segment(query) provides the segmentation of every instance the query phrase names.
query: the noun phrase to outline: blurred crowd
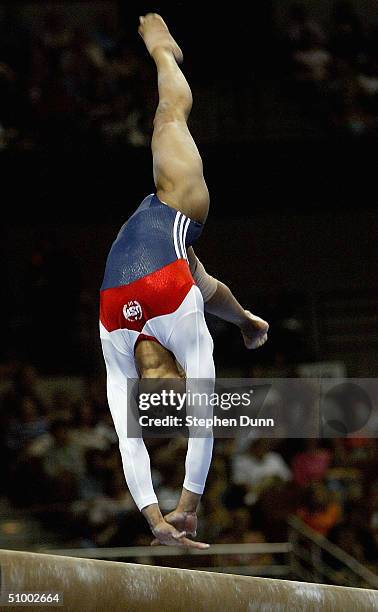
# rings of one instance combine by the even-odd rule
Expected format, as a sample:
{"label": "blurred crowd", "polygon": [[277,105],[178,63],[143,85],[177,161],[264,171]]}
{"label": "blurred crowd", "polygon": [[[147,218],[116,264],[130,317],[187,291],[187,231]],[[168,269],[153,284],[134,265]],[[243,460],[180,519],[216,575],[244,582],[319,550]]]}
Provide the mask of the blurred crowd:
{"label": "blurred crowd", "polygon": [[108,11],[100,12],[94,22],[69,24],[58,9],[45,9],[44,18],[31,25],[12,19],[10,23],[4,18],[0,24],[0,148],[14,148],[24,150],[39,150],[44,148],[65,150],[74,148],[78,150],[92,146],[144,146],[146,141],[150,85],[150,70],[148,62],[144,64],[119,26],[115,15]]}
{"label": "blurred crowd", "polygon": [[294,2],[288,13],[286,30],[283,34],[282,40],[286,62],[286,72],[289,78],[292,94],[301,105],[305,113],[319,120],[323,127],[332,129],[341,135],[366,136],[373,136],[377,134],[378,124],[378,26],[366,27],[351,2],[342,0],[334,3],[329,24],[323,24],[314,19],[303,4]]}
{"label": "blurred crowd", "polygon": [[[115,149],[126,145],[141,147],[148,145],[156,99],[155,75],[147,56],[142,52],[135,35],[130,36],[114,11],[102,10],[87,22],[70,20],[58,9],[46,7],[38,10],[38,18],[33,23],[16,15],[0,18],[0,148],[23,150],[90,150],[97,146]],[[287,84],[289,96],[298,106],[297,130],[301,123],[300,112],[312,120],[315,131],[344,135],[367,136],[376,134],[378,114],[378,28],[364,23],[351,3],[343,0],[334,2],[329,23],[318,22],[301,2],[292,4],[282,24],[267,34],[270,47],[245,59],[246,65],[254,66],[260,62],[261,79],[255,79],[251,88],[245,86],[251,74],[241,71],[236,86],[227,66],[219,77],[220,84],[228,78],[233,90],[230,100],[221,85],[214,83],[212,71],[207,76],[200,71],[206,69],[199,64],[190,81],[206,82],[209,93],[207,103],[196,117],[198,132],[209,132],[214,120],[219,122],[218,133],[222,136],[232,123],[235,134],[251,133],[251,126],[257,122],[261,128],[269,114],[258,102],[268,82],[276,89],[283,125],[288,111],[286,95],[281,86]],[[217,104],[224,107],[222,116],[217,115]],[[250,116],[251,108],[258,115]]]}
{"label": "blurred crowd", "polygon": [[[105,380],[88,380],[76,396],[66,384],[49,395],[43,392],[36,370],[30,365],[10,363],[2,365],[2,378],[7,381],[1,396],[1,479],[0,496],[28,516],[39,519],[55,546],[87,547],[142,545],[150,543],[151,536],[125,485],[117,441],[105,395]],[[378,508],[377,443],[376,439],[269,439],[256,437],[241,440],[217,439],[215,446],[214,457],[200,511],[200,538],[218,543],[265,542],[287,541],[287,517],[296,515],[317,532],[327,537],[362,563],[375,569],[378,562]],[[147,442],[153,466],[153,481],[163,512],[172,511],[178,500],[182,484],[187,441],[177,437],[170,439],[152,439]],[[279,562],[271,553],[219,560],[221,565],[244,564],[270,565]],[[339,570],[341,583],[347,578],[333,560],[335,572]]]}

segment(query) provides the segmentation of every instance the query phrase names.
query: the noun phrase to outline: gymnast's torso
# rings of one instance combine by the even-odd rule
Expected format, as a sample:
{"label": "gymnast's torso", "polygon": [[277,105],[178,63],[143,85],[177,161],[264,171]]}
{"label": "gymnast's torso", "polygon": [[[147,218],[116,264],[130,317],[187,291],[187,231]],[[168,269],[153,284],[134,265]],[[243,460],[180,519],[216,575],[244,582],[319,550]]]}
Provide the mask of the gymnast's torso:
{"label": "gymnast's torso", "polygon": [[187,260],[186,249],[196,241],[202,232],[203,224],[192,220],[182,213],[160,201],[156,195],[152,194],[146,197],[131,217],[125,222],[111,248],[107,259],[104,277],[101,290],[127,285],[136,281],[180,259]]}
{"label": "gymnast's torso", "polygon": [[134,213],[122,226],[110,250],[107,260],[100,295],[100,320],[108,331],[124,328],[140,331],[148,319],[173,312],[178,308],[195,282],[190,271],[186,249],[198,240],[204,225],[191,219],[181,212],[160,201],[154,193],[146,197]]}

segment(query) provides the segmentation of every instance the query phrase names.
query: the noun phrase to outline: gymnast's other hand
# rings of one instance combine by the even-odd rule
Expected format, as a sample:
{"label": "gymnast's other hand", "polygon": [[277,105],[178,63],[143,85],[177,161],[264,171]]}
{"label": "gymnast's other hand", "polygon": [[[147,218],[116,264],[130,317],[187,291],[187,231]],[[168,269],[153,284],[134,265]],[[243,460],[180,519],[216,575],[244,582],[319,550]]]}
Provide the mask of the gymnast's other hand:
{"label": "gymnast's other hand", "polygon": [[205,549],[209,548],[209,544],[193,541],[186,537],[186,531],[178,531],[174,526],[170,524],[164,519],[163,519],[152,528],[152,532],[155,538],[151,543],[152,546],[161,545],[171,545],[199,549]]}
{"label": "gymnast's other hand", "polygon": [[268,337],[269,324],[262,319],[254,315],[249,311],[245,309],[245,319],[240,327],[246,348],[249,349],[255,349],[261,347],[267,341]]}
{"label": "gymnast's other hand", "polygon": [[[178,508],[164,516],[164,520],[175,527],[179,531],[185,531],[188,536],[196,537],[197,531],[197,525],[198,521],[196,511],[183,511]],[[190,492],[186,492],[186,495],[194,495]]]}

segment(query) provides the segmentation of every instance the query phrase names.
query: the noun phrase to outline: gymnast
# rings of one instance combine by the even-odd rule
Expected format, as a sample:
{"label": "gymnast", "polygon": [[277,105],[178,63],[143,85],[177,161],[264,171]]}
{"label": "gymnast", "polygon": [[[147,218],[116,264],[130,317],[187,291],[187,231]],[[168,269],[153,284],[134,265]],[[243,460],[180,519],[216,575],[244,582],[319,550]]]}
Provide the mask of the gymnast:
{"label": "gymnast", "polygon": [[213,450],[213,436],[189,436],[182,493],[176,509],[163,517],[152,485],[150,460],[143,438],[129,438],[127,434],[126,393],[128,379],[180,378],[177,362],[181,366],[187,379],[214,380],[213,342],[204,317],[204,310],[240,327],[246,348],[254,350],[267,341],[268,324],[242,307],[226,285],[209,275],[195,254],[192,246],[201,233],[209,211],[209,193],[204,179],[202,160],[187,125],[192,103],[191,90],[179,66],[183,60],[183,55],[162,18],[155,13],[140,17],[139,32],[157,68],[159,101],[155,116],[152,140],[153,170],[156,193],[147,196],[121,229],[109,253],[100,294],[100,334],[107,375],[107,392],[109,405],[117,433],[126,482],[136,504],[147,520],[154,536],[153,544],[176,545],[205,549],[208,545],[188,538],[196,535],[198,505],[204,490]]}

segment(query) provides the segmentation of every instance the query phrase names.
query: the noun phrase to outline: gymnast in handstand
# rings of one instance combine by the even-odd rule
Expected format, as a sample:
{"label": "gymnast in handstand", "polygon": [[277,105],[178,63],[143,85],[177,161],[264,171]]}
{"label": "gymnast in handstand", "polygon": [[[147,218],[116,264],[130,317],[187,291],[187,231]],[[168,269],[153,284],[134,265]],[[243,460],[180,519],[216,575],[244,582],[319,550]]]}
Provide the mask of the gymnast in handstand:
{"label": "gymnast in handstand", "polygon": [[267,341],[268,324],[242,307],[226,285],[208,274],[196,256],[192,246],[201,233],[209,211],[209,193],[204,179],[202,160],[187,125],[192,103],[191,90],[179,66],[183,59],[181,50],[171,35],[163,19],[157,14],[148,14],[140,19],[139,32],[157,68],[159,101],[155,117],[152,141],[153,169],[156,193],[147,196],[121,229],[109,253],[101,289],[100,332],[107,373],[108,401],[118,436],[124,471],[129,489],[138,507],[146,518],[155,537],[154,543],[169,544],[203,548],[208,545],[187,538],[196,534],[197,520],[196,512],[203,492],[211,460],[213,445],[213,435],[189,437],[182,494],[176,509],[163,518],[152,484],[149,455],[142,438],[128,438],[126,411],[128,378],[180,378],[176,362],[181,365],[187,379],[214,380],[213,342],[204,317],[204,310],[240,327],[247,348],[256,349]]}

